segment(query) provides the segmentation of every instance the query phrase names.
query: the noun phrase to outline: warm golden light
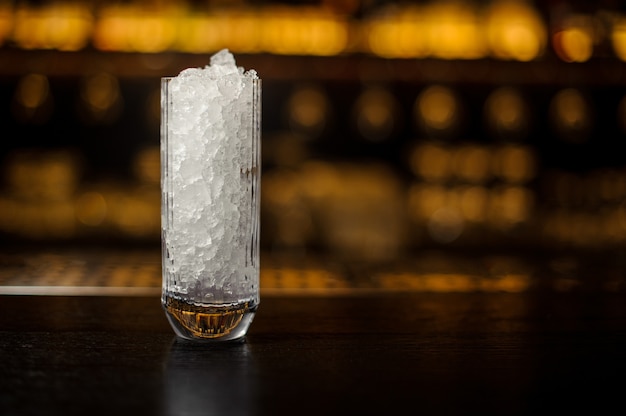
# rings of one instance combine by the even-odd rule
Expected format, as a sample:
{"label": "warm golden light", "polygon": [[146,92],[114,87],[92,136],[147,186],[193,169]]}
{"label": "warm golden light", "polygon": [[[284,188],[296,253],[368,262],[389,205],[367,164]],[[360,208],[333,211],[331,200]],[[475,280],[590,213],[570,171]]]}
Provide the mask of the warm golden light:
{"label": "warm golden light", "polygon": [[[387,58],[481,59],[490,54],[498,58],[526,61],[540,56],[545,46],[545,27],[535,8],[523,1],[505,0],[495,2],[486,9],[460,0],[447,0],[416,5],[396,4],[380,7],[362,20],[352,20],[349,13],[343,14],[337,4],[303,5],[268,4],[261,6],[214,7],[204,10],[180,3],[159,2],[149,5],[131,3],[99,4],[93,7],[76,3],[54,3],[47,5],[18,5],[14,10],[5,5],[0,11],[0,44],[9,36],[21,47],[27,49],[41,48],[74,51],[87,47],[90,41],[99,50],[128,52],[157,53],[171,50],[192,53],[209,53],[226,47],[236,53],[269,53],[287,55],[333,56],[346,52],[367,52]],[[581,38],[576,35],[566,44],[580,45]],[[620,31],[618,26],[613,35],[615,45],[619,44]]]}
{"label": "warm golden light", "polygon": [[550,110],[553,122],[557,129],[566,140],[579,141],[584,140],[588,131],[591,126],[591,109],[585,98],[579,90],[572,88],[568,88],[560,91],[554,96],[550,104]]}
{"label": "warm golden light", "polygon": [[182,51],[194,53],[209,53],[223,48],[227,48],[236,53],[257,53],[261,51],[262,38],[258,35],[263,31],[263,22],[258,13],[251,10],[241,9],[235,9],[209,13],[192,12],[181,16],[178,21],[178,29],[176,43],[174,48]]}
{"label": "warm golden light", "polygon": [[43,105],[49,94],[49,86],[47,77],[41,74],[29,74],[23,77],[22,77],[18,85],[16,93],[16,99],[25,109],[33,110]]}
{"label": "warm golden light", "polygon": [[93,29],[93,17],[88,8],[80,3],[55,3],[36,7],[19,6],[15,11],[14,18],[13,39],[21,47],[25,49],[56,49],[66,51],[74,51],[82,49],[87,45]]}
{"label": "warm golden light", "polygon": [[16,118],[21,121],[35,123],[43,123],[47,121],[51,115],[53,101],[48,79],[44,74],[30,73],[19,79],[13,99],[13,111]]}
{"label": "warm golden light", "polygon": [[561,22],[562,28],[555,33],[552,38],[553,47],[559,58],[566,62],[584,62],[590,59],[593,53],[594,45],[597,41],[595,38],[599,22],[594,22],[594,17],[580,14],[570,14]]}
{"label": "warm golden light", "polygon": [[290,125],[297,131],[312,136],[317,136],[322,131],[326,124],[329,110],[329,101],[326,95],[320,88],[313,86],[303,86],[295,90],[289,99],[287,105],[288,117]]}
{"label": "warm golden light", "polygon": [[530,220],[533,216],[535,201],[534,193],[527,187],[516,185],[505,185],[493,187],[489,187],[482,185],[450,185],[434,184],[421,182],[411,185],[408,191],[407,207],[411,220],[417,224],[424,225],[433,240],[442,243],[449,243],[459,238],[468,224],[483,224],[505,231]]}
{"label": "warm golden light", "polygon": [[421,282],[422,290],[429,292],[466,292],[475,290],[475,278],[472,276],[463,274],[441,273],[430,273],[414,277]]}
{"label": "warm golden light", "polygon": [[490,175],[490,153],[488,149],[482,146],[472,145],[468,145],[458,148],[454,155],[454,172],[457,177],[469,183],[480,183],[486,181]]}
{"label": "warm golden light", "polygon": [[506,145],[495,150],[493,161],[493,169],[495,174],[506,182],[513,183],[526,183],[535,177],[536,167],[534,152],[527,147],[519,145]]}
{"label": "warm golden light", "polygon": [[[299,176],[291,171],[274,170],[264,175],[262,185],[264,190],[262,198],[263,209],[267,212],[270,218],[276,218],[272,223],[272,243],[278,246],[296,248],[303,247],[311,238],[314,231],[313,222],[311,216],[311,206],[305,201],[307,188],[302,186]],[[324,177],[317,177],[314,172],[309,178],[316,183],[312,186],[322,197],[326,197],[333,184],[326,181]]]}
{"label": "warm golden light", "polygon": [[74,209],[73,204],[68,201],[58,201],[42,204],[38,202],[13,200],[0,198],[0,213],[2,218],[0,221],[0,229],[7,232],[31,239],[34,241],[49,239],[65,239],[73,237],[75,232]]}
{"label": "warm golden light", "polygon": [[368,140],[375,141],[381,141],[389,138],[392,133],[396,123],[396,113],[398,105],[390,92],[383,88],[373,87],[366,90],[360,95],[355,104],[354,111],[357,129],[361,135]]}
{"label": "warm golden light", "polygon": [[7,192],[0,196],[0,230],[6,232],[35,240],[51,238],[68,238],[73,236],[75,223],[74,218],[74,206],[72,200],[78,182],[77,171],[77,162],[70,152],[60,151],[49,152],[19,151],[9,155],[6,160],[5,170],[8,187]]}
{"label": "warm golden light", "polygon": [[442,2],[435,2],[426,8],[425,13],[429,49],[432,56],[444,59],[476,59],[486,56],[486,47],[480,18],[476,9],[467,3],[458,1],[446,1]]}
{"label": "warm golden light", "polygon": [[0,10],[0,43],[12,30],[12,38],[24,49],[42,48],[46,49],[77,50],[86,47],[90,39],[97,49],[108,51],[155,53],[171,50],[195,53],[207,53],[227,47],[237,53],[250,53],[267,52],[276,54],[329,56],[339,54],[346,49],[350,31],[349,24],[344,17],[322,7],[267,6],[253,9],[243,8],[214,9],[210,12],[199,12],[180,5],[156,6],[149,8],[134,4],[104,4],[92,11],[86,6],[61,3],[42,7],[20,6],[15,12]]}
{"label": "warm golden light", "polygon": [[82,106],[78,109],[84,112],[85,121],[89,122],[104,123],[111,123],[121,114],[122,104],[122,98],[117,78],[107,73],[99,73],[86,77],[82,80],[80,92],[82,101]]}
{"label": "warm golden light", "polygon": [[626,61],[626,17],[619,17],[614,21],[611,35],[611,39],[613,48],[617,57],[622,61]]}
{"label": "warm golden light", "polygon": [[446,87],[436,85],[426,88],[418,97],[415,104],[414,111],[416,118],[427,132],[443,132],[451,130],[456,126],[459,116],[459,103],[452,90]]}
{"label": "warm golden light", "polygon": [[178,33],[174,48],[182,52],[195,53],[207,53],[215,50],[219,50],[223,42],[218,38],[213,21],[217,22],[217,20],[209,16],[205,16],[195,13],[181,17]]}
{"label": "warm golden light", "polygon": [[605,202],[620,202],[626,200],[626,173],[618,170],[610,169],[606,169],[592,176],[597,186],[598,199]]}
{"label": "warm golden light", "polygon": [[85,80],[81,95],[85,102],[97,110],[107,110],[119,98],[119,88],[116,78],[106,73],[101,73],[90,77]]}
{"label": "warm golden light", "polygon": [[160,150],[158,146],[153,146],[141,149],[136,156],[133,163],[133,169],[136,177],[141,182],[149,184],[158,185],[160,181]]}
{"label": "warm golden light", "polygon": [[380,9],[377,14],[373,15],[364,26],[369,51],[379,56],[391,58],[410,58],[431,56],[443,59],[475,59],[484,57],[486,52],[483,31],[481,27],[481,19],[477,9],[465,3],[457,1],[434,2],[423,6],[401,6],[395,5]]}
{"label": "warm golden light", "polygon": [[503,186],[491,192],[489,204],[489,218],[493,226],[505,230],[528,220],[531,216],[534,205],[534,195],[529,189],[519,186]]}
{"label": "warm golden light", "polygon": [[405,241],[405,207],[404,190],[399,180],[387,166],[381,164],[331,163],[320,161],[308,161],[299,168],[275,169],[264,175],[262,204],[267,220],[267,227],[272,229],[272,234],[267,234],[276,247],[305,248],[312,242],[328,247],[339,256],[384,260],[396,258]]}
{"label": "warm golden light", "polygon": [[133,191],[121,192],[112,192],[104,195],[107,202],[107,222],[128,236],[137,238],[154,237],[159,236],[160,222],[160,194],[150,189],[142,189],[140,188]]}
{"label": "warm golden light", "polygon": [[318,8],[290,8],[277,6],[265,8],[259,17],[262,23],[262,29],[260,33],[261,49],[270,53],[290,55],[296,54],[324,56],[337,54],[343,51],[347,45],[348,35],[347,23],[340,17]]}
{"label": "warm golden light", "polygon": [[168,9],[144,10],[134,5],[108,5],[100,7],[99,18],[95,26],[93,37],[94,46],[102,50],[116,50],[120,51],[153,53],[160,52],[170,49],[176,40],[178,9]]}
{"label": "warm golden light", "polygon": [[517,293],[526,291],[530,287],[531,279],[529,275],[525,274],[521,274],[507,273],[509,274],[500,275],[493,278],[487,278],[481,279],[479,284],[482,291],[489,292],[502,292]]}
{"label": "warm golden light", "polygon": [[442,185],[417,183],[411,186],[408,193],[408,205],[411,218],[416,222],[420,223],[429,218],[438,210],[447,206],[451,203],[450,198],[452,196],[448,189]]}
{"label": "warm golden light", "polygon": [[419,292],[461,293],[472,292],[509,292],[514,293],[527,291],[531,284],[531,277],[525,273],[510,273],[493,276],[484,276],[459,273],[440,273],[434,272],[426,273],[404,272],[377,274],[375,280],[379,289]]}
{"label": "warm golden light", "polygon": [[486,15],[486,33],[491,52],[496,58],[523,61],[530,61],[540,56],[544,51],[547,37],[545,25],[540,15],[528,2],[516,0],[501,0],[494,2],[488,7]]}
{"label": "warm golden light", "polygon": [[485,103],[485,114],[490,128],[498,135],[504,137],[514,136],[518,135],[528,128],[529,120],[529,111],[524,100],[521,95],[515,88],[507,87],[502,87],[495,90],[490,94]]}
{"label": "warm golden light", "polygon": [[4,2],[0,4],[0,46],[8,39],[13,29],[13,13],[12,6],[8,2]]}
{"label": "warm golden light", "polygon": [[310,42],[306,50],[312,55],[329,56],[336,55],[342,52],[347,47],[348,30],[346,23],[334,16],[328,16],[320,15],[312,19],[309,37]]}
{"label": "warm golden light", "polygon": [[371,52],[382,57],[391,58],[409,58],[426,56],[429,51],[428,33],[421,7],[411,6],[399,10],[390,7],[382,10],[365,24],[367,46]]}
{"label": "warm golden light", "polygon": [[466,220],[478,223],[483,223],[486,219],[486,214],[488,198],[488,192],[486,188],[482,186],[469,186],[467,187],[463,187],[458,190],[459,194],[458,200],[459,204],[459,209],[461,213]]}
{"label": "warm golden light", "polygon": [[328,294],[350,288],[348,282],[340,275],[328,270],[313,268],[292,268],[288,267],[274,268],[264,267],[261,271],[261,289],[266,293],[267,291],[286,292],[296,293],[300,291],[307,294]]}
{"label": "warm golden light", "polygon": [[130,40],[130,44],[131,50],[150,53],[167,51],[174,42],[176,34],[175,22],[165,16],[155,15],[143,15],[141,19],[136,19],[131,23],[134,27],[134,33]]}
{"label": "warm golden light", "polygon": [[79,180],[78,175],[78,164],[74,157],[70,154],[65,152],[51,152],[44,160],[40,161],[39,165],[43,198],[51,201],[58,200],[68,200],[72,197],[78,185]]}
{"label": "warm golden light", "polygon": [[443,146],[435,144],[425,144],[416,147],[412,153],[410,163],[411,168],[414,173],[424,179],[430,181],[443,181],[447,179],[451,176],[452,166],[452,158],[449,149]]}
{"label": "warm golden light", "polygon": [[111,11],[105,10],[101,10],[101,15],[96,24],[93,36],[93,43],[96,48],[106,51],[116,51],[114,50],[124,51],[129,49],[127,39],[126,21],[122,18],[117,16]]}
{"label": "warm golden light", "polygon": [[373,261],[391,260],[397,257],[405,239],[404,194],[398,179],[388,167],[378,164],[367,165],[347,164],[336,166],[334,170],[335,180],[339,186],[337,190],[327,196],[319,213],[319,218],[324,227],[323,232],[326,245],[340,255],[361,259],[366,258]]}
{"label": "warm golden light", "polygon": [[593,41],[589,32],[581,28],[568,28],[555,34],[553,38],[554,47],[561,59],[567,62],[585,62],[590,58],[593,52]]}
{"label": "warm golden light", "polygon": [[623,244],[626,240],[626,204],[623,202],[626,196],[626,173],[622,169],[603,168],[590,171],[583,175],[579,174],[559,172],[548,175],[545,182],[545,191],[551,195],[556,208],[552,210],[548,214],[543,222],[543,232],[548,236],[562,242],[572,243],[576,245],[589,247],[601,245]]}
{"label": "warm golden light", "polygon": [[78,197],[75,205],[75,209],[77,220],[81,223],[88,226],[98,226],[102,224],[106,217],[107,211],[107,207],[105,199],[102,194],[95,192],[86,192]]}
{"label": "warm golden light", "polygon": [[348,37],[348,25],[342,18],[320,8],[306,7],[269,6],[261,9],[243,9],[218,11],[210,14],[193,13],[182,16],[179,20],[178,32],[176,47],[181,50],[196,53],[203,53],[225,48],[240,53],[250,53],[267,52],[288,55],[317,55],[322,56],[339,54],[346,48]]}
{"label": "warm golden light", "polygon": [[261,51],[261,40],[259,33],[264,30],[262,20],[253,11],[243,10],[227,13],[221,17],[217,17],[213,23],[222,22],[223,44],[228,48],[234,52],[243,53],[255,53]]}
{"label": "warm golden light", "polygon": [[456,240],[462,233],[465,226],[465,222],[462,216],[456,207],[451,206],[447,206],[439,209],[434,212],[427,221],[427,227],[429,234],[433,240],[439,243],[450,243]]}

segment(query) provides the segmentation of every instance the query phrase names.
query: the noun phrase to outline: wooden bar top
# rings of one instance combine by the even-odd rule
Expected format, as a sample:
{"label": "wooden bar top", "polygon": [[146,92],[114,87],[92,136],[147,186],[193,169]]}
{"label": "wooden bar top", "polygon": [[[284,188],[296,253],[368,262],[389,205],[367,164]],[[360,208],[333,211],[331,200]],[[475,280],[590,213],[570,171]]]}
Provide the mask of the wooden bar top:
{"label": "wooden bar top", "polygon": [[329,296],[275,295],[263,297],[256,317],[244,342],[214,345],[178,342],[165,319],[158,296],[46,296],[0,295],[0,415],[106,414],[227,415],[300,415],[327,414],[360,415],[397,413],[445,415],[530,415],[584,411],[600,414],[611,408],[622,409],[626,364],[626,300],[622,292],[568,293],[379,293],[370,292]]}

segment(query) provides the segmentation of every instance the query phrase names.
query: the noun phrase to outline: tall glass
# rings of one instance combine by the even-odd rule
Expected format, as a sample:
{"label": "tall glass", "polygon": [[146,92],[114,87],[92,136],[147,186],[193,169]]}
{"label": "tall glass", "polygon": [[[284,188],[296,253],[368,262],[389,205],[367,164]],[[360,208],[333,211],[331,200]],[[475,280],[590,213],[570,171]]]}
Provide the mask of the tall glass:
{"label": "tall glass", "polygon": [[[161,227],[163,280],[162,289],[162,304],[169,322],[178,336],[187,340],[212,341],[226,341],[240,339],[245,336],[259,304],[260,169],[261,79],[243,77],[236,96],[220,101],[200,94],[191,100],[181,95],[182,88],[174,84],[175,78],[166,77],[161,79]],[[197,102],[205,109],[193,109]]]}

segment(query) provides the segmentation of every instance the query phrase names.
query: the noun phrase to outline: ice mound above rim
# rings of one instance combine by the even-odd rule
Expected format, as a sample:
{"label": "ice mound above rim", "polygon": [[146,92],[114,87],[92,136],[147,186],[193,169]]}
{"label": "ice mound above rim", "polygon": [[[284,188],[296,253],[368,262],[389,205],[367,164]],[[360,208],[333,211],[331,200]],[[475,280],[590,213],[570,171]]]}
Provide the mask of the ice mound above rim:
{"label": "ice mound above rim", "polygon": [[203,68],[188,68],[180,72],[178,76],[182,78],[189,77],[200,77],[210,79],[218,79],[227,76],[238,75],[242,77],[253,79],[258,79],[257,72],[253,69],[245,71],[243,67],[237,67],[233,54],[227,49],[223,49],[210,57],[210,63]]}

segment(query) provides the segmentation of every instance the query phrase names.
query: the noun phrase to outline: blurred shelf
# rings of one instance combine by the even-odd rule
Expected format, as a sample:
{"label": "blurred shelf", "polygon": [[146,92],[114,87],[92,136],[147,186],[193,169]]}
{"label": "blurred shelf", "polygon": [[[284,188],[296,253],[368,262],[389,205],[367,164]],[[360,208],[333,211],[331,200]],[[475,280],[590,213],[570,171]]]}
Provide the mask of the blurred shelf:
{"label": "blurred shelf", "polygon": [[[256,70],[264,80],[289,82],[310,80],[336,82],[391,82],[481,84],[498,85],[503,84],[567,86],[626,86],[626,63],[610,58],[599,58],[583,63],[565,63],[551,57],[529,62],[506,61],[490,59],[470,60],[418,59],[388,59],[362,54],[341,55],[332,57],[310,56],[295,56],[264,54],[242,54],[236,56],[238,65]],[[38,50],[31,51],[5,48],[0,50],[0,77],[16,77],[33,72],[53,77],[78,77],[96,72],[108,72],[121,78],[155,78],[175,75],[185,68],[208,65],[210,54],[161,53],[157,54],[89,51],[69,52]]]}
{"label": "blurred shelf", "polygon": [[[626,281],[623,275],[623,260],[617,256],[585,254],[559,254],[545,255],[477,253],[425,250],[418,254],[384,263],[349,260],[332,254],[324,255],[292,256],[267,252],[262,253],[260,284],[262,295],[317,296],[337,296],[392,293],[588,293],[626,293]],[[0,295],[121,295],[130,296],[159,295],[161,285],[161,262],[159,248],[152,248],[53,248],[12,250],[8,253],[0,255]]]}

